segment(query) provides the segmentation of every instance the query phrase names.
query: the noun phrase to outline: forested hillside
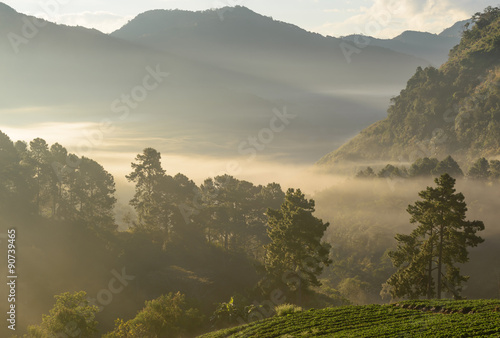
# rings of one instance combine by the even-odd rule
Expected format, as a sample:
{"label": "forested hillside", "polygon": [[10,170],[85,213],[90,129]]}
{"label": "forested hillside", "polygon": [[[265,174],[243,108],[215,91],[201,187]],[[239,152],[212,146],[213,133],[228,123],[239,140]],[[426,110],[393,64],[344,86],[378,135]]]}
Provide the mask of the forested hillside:
{"label": "forested hillside", "polygon": [[[127,179],[135,185],[135,194],[129,204],[135,209],[124,217],[129,230],[118,232],[114,210],[116,200],[114,178],[97,161],[70,153],[59,143],[50,145],[43,139],[37,138],[28,143],[21,141],[14,142],[5,134],[0,132],[0,229],[14,229],[18,248],[16,254],[19,278],[16,285],[19,298],[16,309],[23,314],[15,325],[22,333],[28,328],[31,336],[42,337],[63,333],[68,335],[77,328],[87,337],[111,330],[115,319],[125,320],[112,331],[117,335],[124,327],[135,332],[133,337],[142,337],[141,325],[152,325],[147,316],[163,306],[174,313],[172,318],[162,315],[161,337],[191,334],[235,323],[236,318],[226,318],[224,313],[215,316],[218,306],[237,296],[238,306],[265,299],[265,291],[289,283],[297,288],[282,292],[279,299],[296,298],[299,291],[304,302],[312,304],[336,304],[337,299],[316,295],[307,285],[319,285],[317,277],[329,261],[329,245],[320,242],[328,225],[313,216],[314,201],[306,199],[301,190],[289,189],[285,193],[279,184],[258,185],[226,175],[208,178],[199,186],[182,174],[170,175],[162,168],[160,153],[151,147],[136,156]],[[300,267],[305,259],[317,261],[313,272]],[[295,228],[282,219],[299,222]],[[7,299],[6,288],[2,288],[1,299]],[[184,314],[176,314],[181,309],[194,309]],[[317,224],[314,231],[305,225]],[[291,273],[283,282],[282,275]],[[172,326],[179,325],[177,332]]]}
{"label": "forested hillside", "polygon": [[489,7],[482,13],[478,13],[473,17],[474,25],[464,32],[460,44],[451,50],[449,60],[438,69],[431,67],[424,68],[419,67],[398,96],[392,99],[387,118],[368,127],[353,139],[337,150],[323,157],[317,164],[331,168],[351,162],[371,163],[381,161],[414,162],[417,158],[430,157],[445,157],[450,154],[460,163],[469,164],[480,156],[491,157],[500,155],[500,8]]}

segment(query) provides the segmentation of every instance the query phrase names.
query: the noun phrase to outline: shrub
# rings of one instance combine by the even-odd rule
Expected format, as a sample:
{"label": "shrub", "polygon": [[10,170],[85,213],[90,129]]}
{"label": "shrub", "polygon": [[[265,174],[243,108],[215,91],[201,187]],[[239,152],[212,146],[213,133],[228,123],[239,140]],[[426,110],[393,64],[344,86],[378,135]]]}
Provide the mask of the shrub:
{"label": "shrub", "polygon": [[276,316],[286,316],[286,315],[298,312],[302,312],[303,310],[303,308],[299,306],[292,304],[284,303],[286,304],[282,304],[275,307]]}

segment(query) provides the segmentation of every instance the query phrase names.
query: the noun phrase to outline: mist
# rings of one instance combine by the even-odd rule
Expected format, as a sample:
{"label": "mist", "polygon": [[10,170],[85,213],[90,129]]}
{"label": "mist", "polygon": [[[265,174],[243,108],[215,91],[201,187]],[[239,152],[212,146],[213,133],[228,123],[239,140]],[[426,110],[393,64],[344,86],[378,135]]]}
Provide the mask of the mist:
{"label": "mist", "polygon": [[[0,246],[7,249],[6,229],[16,229],[18,272],[18,333],[39,330],[46,335],[73,336],[75,320],[51,329],[49,320],[68,309],[53,311],[57,297],[71,297],[82,291],[86,293],[79,303],[95,316],[93,336],[131,328],[143,335],[141,319],[160,318],[166,331],[154,335],[192,337],[213,330],[274,316],[275,297],[310,310],[345,305],[386,304],[393,301],[383,286],[395,270],[388,253],[397,247],[396,234],[409,234],[417,225],[411,224],[407,206],[419,200],[418,192],[435,185],[430,169],[426,178],[389,177],[355,178],[358,171],[369,166],[377,172],[388,164],[408,168],[413,164],[395,160],[403,156],[355,157],[356,143],[351,156],[332,158],[331,153],[368,130],[382,142],[362,143],[368,149],[390,145],[393,129],[382,132],[379,125],[415,70],[432,75],[435,69],[426,67],[443,63],[450,49],[460,41],[464,21],[448,29],[444,35],[408,31],[397,38],[362,44],[356,36],[339,39],[315,34],[236,5],[221,18],[216,9],[200,12],[154,10],[145,12],[110,34],[80,27],[59,25],[19,13],[0,2],[0,36],[0,71],[3,81],[0,102]],[[478,234],[486,241],[470,250],[470,261],[459,268],[470,276],[462,295],[472,299],[500,297],[500,229],[498,213],[500,161],[497,174],[481,182],[468,175],[457,179],[455,189],[465,195],[468,220],[483,220],[486,229]],[[8,288],[1,287],[0,310],[6,312]],[[434,129],[414,119],[415,129]],[[159,303],[163,314],[154,312]],[[491,130],[499,126],[483,123]],[[7,271],[5,258],[0,268]],[[439,115],[435,106],[428,111]]]}
{"label": "mist", "polygon": [[[436,187],[433,177],[405,179],[400,178],[346,179],[333,186],[327,188],[312,195],[316,203],[316,215],[331,224],[325,234],[325,238],[341,255],[347,252],[352,261],[352,266],[339,269],[343,274],[336,270],[336,277],[327,274],[331,283],[332,279],[336,281],[335,288],[347,278],[360,278],[360,282],[371,282],[355,291],[344,295],[357,304],[379,303],[385,301],[380,295],[381,289],[373,285],[374,281],[364,280],[362,271],[353,269],[353,267],[374,265],[386,270],[386,277],[394,270],[387,255],[387,250],[395,250],[397,242],[394,238],[396,234],[409,234],[418,225],[410,223],[410,216],[406,210],[409,205],[421,200],[417,193],[429,187]],[[497,184],[462,179],[457,179],[455,190],[464,194],[468,210],[466,214],[468,220],[479,220],[484,222],[485,230],[477,234],[486,240],[476,248],[470,248],[470,261],[461,267],[464,273],[471,276],[463,293],[465,297],[475,299],[499,297],[500,264],[491,260],[500,254],[500,223],[498,219],[498,202],[500,195]],[[385,282],[382,277],[378,282]]]}

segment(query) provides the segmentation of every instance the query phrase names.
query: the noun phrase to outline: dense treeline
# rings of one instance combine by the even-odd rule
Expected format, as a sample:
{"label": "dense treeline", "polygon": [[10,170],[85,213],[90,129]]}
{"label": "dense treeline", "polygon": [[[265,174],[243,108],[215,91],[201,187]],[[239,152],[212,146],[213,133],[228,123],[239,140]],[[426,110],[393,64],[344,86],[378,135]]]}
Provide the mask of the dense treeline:
{"label": "dense treeline", "polygon": [[[149,147],[136,157],[126,178],[135,184],[135,194],[129,204],[134,207],[136,217],[128,216],[129,230],[119,231],[114,217],[115,195],[114,178],[96,161],[70,153],[58,143],[51,145],[39,138],[28,143],[11,141],[7,135],[0,133],[0,201],[2,229],[15,227],[19,234],[19,264],[24,267],[19,289],[30,302],[30,312],[18,325],[40,322],[40,312],[45,313],[41,324],[29,327],[30,336],[44,336],[62,333],[69,335],[77,331],[86,336],[110,330],[115,319],[120,318],[110,336],[142,337],[154,331],[159,336],[191,335],[213,327],[248,320],[249,311],[229,320],[213,319],[213,313],[232,296],[238,297],[238,306],[252,305],[268,298],[271,291],[280,289],[280,298],[317,304],[309,285],[321,285],[317,278],[328,263],[329,246],[320,241],[328,225],[313,216],[315,201],[307,200],[300,190],[290,189],[285,193],[278,184],[258,185],[226,175],[208,178],[199,186],[182,174],[169,176],[161,164],[161,153]],[[254,306],[254,319],[272,314],[273,307],[268,306],[264,312],[260,306]],[[164,323],[153,324],[156,311],[160,311]],[[52,295],[57,295],[55,307],[49,311]],[[329,297],[317,296],[324,302],[335,303]],[[147,306],[138,313],[145,300]]]}
{"label": "dense treeline", "polygon": [[494,159],[489,161],[483,157],[474,162],[465,173],[454,159],[450,155],[441,161],[436,158],[430,158],[426,157],[417,159],[409,168],[402,166],[396,166],[388,164],[376,173],[371,166],[357,172],[356,178],[414,178],[434,176],[439,176],[445,173],[458,178],[465,177],[469,179],[494,182],[499,182],[500,176],[500,161]]}
{"label": "dense treeline", "polygon": [[31,141],[29,145],[21,141],[12,143],[6,134],[0,133],[0,145],[2,162],[2,180],[0,190],[3,206],[18,208],[22,206],[25,213],[32,213],[53,219],[60,219],[76,221],[81,220],[96,229],[112,229],[116,227],[113,216],[113,210],[116,200],[114,196],[115,186],[113,177],[103,167],[93,160],[68,153],[66,149],[57,143],[50,146],[42,139],[38,138]]}

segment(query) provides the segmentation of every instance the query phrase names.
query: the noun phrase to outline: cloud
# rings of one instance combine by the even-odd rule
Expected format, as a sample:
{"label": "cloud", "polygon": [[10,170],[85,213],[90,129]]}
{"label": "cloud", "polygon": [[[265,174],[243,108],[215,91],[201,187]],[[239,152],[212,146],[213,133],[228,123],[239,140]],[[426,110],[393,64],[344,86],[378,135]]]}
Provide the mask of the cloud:
{"label": "cloud", "polygon": [[328,22],[315,29],[323,34],[337,36],[355,33],[373,36],[381,38],[391,38],[399,34],[405,30],[425,31],[433,33],[437,33],[459,21],[470,17],[472,15],[458,3],[447,0],[435,1],[437,0],[427,0],[423,1],[419,0],[375,0],[370,7],[361,7],[358,14],[353,15],[341,22]]}
{"label": "cloud", "polygon": [[323,12],[330,13],[338,13],[342,11],[339,9],[324,9]]}
{"label": "cloud", "polygon": [[110,33],[120,28],[133,18],[133,16],[124,16],[109,12],[103,11],[83,11],[85,12],[59,14],[56,16],[47,17],[47,13],[35,13],[34,16],[43,18],[56,23],[72,26],[81,26],[89,28],[95,28],[105,33]]}

